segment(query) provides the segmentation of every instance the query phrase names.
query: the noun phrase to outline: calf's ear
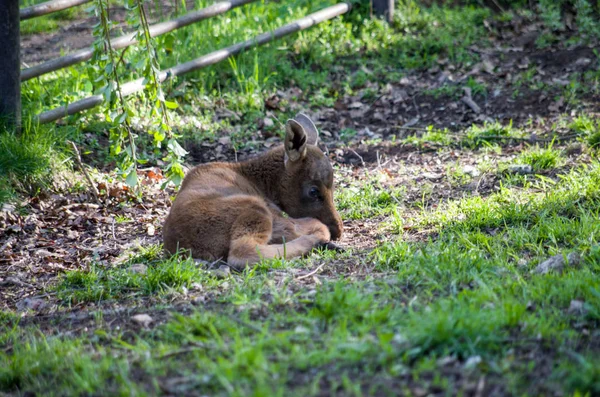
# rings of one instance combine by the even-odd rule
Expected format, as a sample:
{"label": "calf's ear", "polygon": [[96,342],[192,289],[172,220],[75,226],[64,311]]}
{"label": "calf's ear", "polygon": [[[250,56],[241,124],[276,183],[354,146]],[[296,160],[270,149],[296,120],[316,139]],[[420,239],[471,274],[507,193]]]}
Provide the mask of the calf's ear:
{"label": "calf's ear", "polygon": [[285,150],[285,162],[287,166],[289,162],[295,162],[300,160],[305,157],[307,148],[307,139],[308,139],[306,131],[300,123],[294,119],[289,119],[286,124],[286,132],[284,144]]}
{"label": "calf's ear", "polygon": [[311,145],[317,145],[318,139],[318,131],[314,123],[309,117],[302,113],[298,113],[295,117],[294,120],[298,122],[303,128],[307,136],[307,143]]}

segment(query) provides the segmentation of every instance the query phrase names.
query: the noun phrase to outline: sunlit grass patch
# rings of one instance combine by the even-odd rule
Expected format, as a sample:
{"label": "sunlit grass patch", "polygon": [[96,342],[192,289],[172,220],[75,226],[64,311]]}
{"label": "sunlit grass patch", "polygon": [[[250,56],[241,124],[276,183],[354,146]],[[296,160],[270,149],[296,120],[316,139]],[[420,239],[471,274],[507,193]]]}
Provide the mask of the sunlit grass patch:
{"label": "sunlit grass patch", "polygon": [[518,129],[513,127],[512,122],[507,125],[503,125],[497,122],[491,123],[486,122],[482,125],[474,125],[467,129],[461,140],[461,145],[474,149],[483,146],[496,146],[504,142],[509,141],[511,137],[520,138],[524,137],[524,132]]}
{"label": "sunlit grass patch", "polygon": [[65,154],[65,141],[68,135],[68,131],[46,126],[33,125],[30,121],[25,121],[20,133],[9,131],[0,123],[0,179],[4,182],[0,188],[0,204],[14,198],[17,192],[24,192],[34,195],[40,191],[51,187],[58,174],[66,169],[67,160]]}
{"label": "sunlit grass patch", "polygon": [[553,169],[564,164],[565,160],[560,150],[554,148],[552,145],[545,148],[535,147],[522,152],[515,161],[519,164],[526,164],[531,166],[534,172],[538,172]]}
{"label": "sunlit grass patch", "polygon": [[454,228],[463,228],[470,229],[532,222],[546,214],[553,213],[566,215],[573,214],[581,206],[593,211],[597,210],[600,202],[600,164],[596,162],[590,165],[583,165],[559,177],[558,181],[542,179],[532,182],[528,190],[504,188],[488,197],[482,197],[478,196],[451,202],[441,206],[432,213],[421,215],[420,221],[432,225],[443,227],[450,225]]}
{"label": "sunlit grass patch", "polygon": [[428,144],[435,144],[440,146],[438,147],[446,147],[451,145],[455,140],[449,131],[445,129],[443,130],[437,129],[433,126],[428,126],[426,130],[419,136],[410,136],[405,139],[405,142],[408,143],[413,144],[421,148],[425,147]]}
{"label": "sunlit grass patch", "polygon": [[157,257],[155,253],[147,252],[130,259],[126,264],[115,267],[108,267],[98,264],[92,264],[88,270],[77,270],[66,272],[57,288],[59,298],[69,304],[80,302],[93,302],[111,299],[121,299],[130,296],[137,296],[153,294],[167,294],[173,292],[183,292],[182,288],[190,288],[193,283],[201,283],[206,286],[214,286],[220,283],[211,275],[195,263],[193,259],[180,257],[176,255],[168,258]]}
{"label": "sunlit grass patch", "polygon": [[386,175],[377,173],[373,175],[368,175],[363,179],[356,181],[345,182],[345,181],[338,182],[338,187],[335,194],[336,206],[340,213],[343,219],[363,219],[381,215],[391,214],[395,210],[402,205],[402,198],[405,190],[401,187],[393,186],[384,182]]}

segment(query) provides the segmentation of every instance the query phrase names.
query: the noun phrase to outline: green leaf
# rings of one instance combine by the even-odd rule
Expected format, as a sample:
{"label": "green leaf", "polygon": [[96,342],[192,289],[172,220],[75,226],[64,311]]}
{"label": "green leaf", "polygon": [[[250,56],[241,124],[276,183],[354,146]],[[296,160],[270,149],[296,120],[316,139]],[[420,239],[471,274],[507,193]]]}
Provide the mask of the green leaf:
{"label": "green leaf", "polygon": [[179,186],[181,183],[183,179],[180,175],[176,174],[178,175],[173,175],[169,178],[171,182],[172,182],[176,185],[174,186]]}
{"label": "green leaf", "polygon": [[165,36],[164,41],[162,47],[167,53],[172,52],[173,50],[175,39],[174,35],[172,34],[170,34]]}
{"label": "green leaf", "polygon": [[168,147],[176,156],[181,157],[185,156],[188,152],[180,146],[178,142],[174,139],[170,139],[168,143]]}
{"label": "green leaf", "polygon": [[133,168],[126,178],[126,184],[129,186],[133,188],[133,187],[137,186],[138,180],[137,173],[135,168]]}
{"label": "green leaf", "polygon": [[153,135],[155,143],[158,144],[164,140],[166,136],[161,131],[157,130],[155,131],[154,131]]}
{"label": "green leaf", "polygon": [[122,124],[126,121],[128,114],[126,112],[122,112],[116,119],[117,123]]}
{"label": "green leaf", "polygon": [[178,108],[178,104],[176,102],[172,101],[165,100],[164,102],[167,108],[170,109],[176,109]]}

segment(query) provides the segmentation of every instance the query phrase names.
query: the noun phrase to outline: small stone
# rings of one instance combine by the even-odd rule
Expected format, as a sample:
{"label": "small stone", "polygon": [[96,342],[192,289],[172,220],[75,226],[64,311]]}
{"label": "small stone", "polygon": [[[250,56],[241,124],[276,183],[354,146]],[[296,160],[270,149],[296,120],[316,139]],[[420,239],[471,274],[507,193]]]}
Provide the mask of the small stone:
{"label": "small stone", "polygon": [[432,181],[436,181],[442,179],[444,175],[443,173],[438,173],[426,172],[421,175],[425,178]]}
{"label": "small stone", "polygon": [[523,267],[527,266],[528,262],[525,258],[520,258],[517,262],[517,266],[522,267]]}
{"label": "small stone", "polygon": [[576,300],[572,300],[568,309],[568,313],[570,314],[574,314],[583,315],[587,313],[587,311],[584,305],[583,301]]}
{"label": "small stone", "polygon": [[582,153],[582,151],[583,147],[581,143],[572,143],[567,147],[565,151],[567,155],[577,155],[581,153]]}
{"label": "small stone", "polygon": [[205,298],[202,296],[196,296],[198,297],[194,297],[191,302],[195,305],[201,305],[205,303]]}
{"label": "small stone", "polygon": [[268,117],[266,117],[263,119],[263,123],[265,128],[269,128],[274,126],[274,123],[272,119]]}
{"label": "small stone", "polygon": [[559,254],[554,256],[539,264],[533,271],[534,273],[541,274],[546,274],[551,271],[555,271],[561,273],[564,269],[566,265],[573,267],[577,267],[581,262],[581,258],[578,252],[573,252],[567,255],[566,262],[563,254]]}
{"label": "small stone", "polygon": [[210,262],[201,259],[195,258],[193,260],[195,264],[195,265],[200,266],[206,266],[210,265]]}
{"label": "small stone", "polygon": [[392,339],[392,340],[394,343],[399,344],[403,344],[407,342],[407,338],[403,335],[399,333],[395,333]]}
{"label": "small stone", "polygon": [[576,66],[585,66],[592,62],[592,60],[584,57],[585,58],[579,58],[575,63]]}
{"label": "small stone", "polygon": [[149,324],[154,320],[149,315],[145,314],[138,314],[131,317],[131,320],[145,328],[149,326]]}
{"label": "small stone", "polygon": [[154,225],[150,224],[148,224],[147,227],[147,232],[148,236],[154,236],[155,232],[155,229]]}
{"label": "small stone", "polygon": [[137,274],[142,274],[142,275],[147,273],[147,266],[143,264],[139,263],[138,264],[134,264],[129,267],[129,271],[132,273]]}
{"label": "small stone", "polygon": [[218,139],[218,143],[222,145],[226,146],[231,144],[231,140],[230,137],[222,137]]}
{"label": "small stone", "polygon": [[309,334],[310,332],[311,331],[307,328],[303,326],[299,325],[300,326],[296,326],[294,330],[295,333],[305,334]]}
{"label": "small stone", "polygon": [[473,357],[469,357],[465,363],[464,366],[466,369],[471,369],[476,367],[476,366],[482,362],[481,356],[471,356]]}
{"label": "small stone", "polygon": [[428,395],[428,391],[425,389],[421,387],[416,387],[412,389],[412,395],[414,395],[416,397],[424,397]]}
{"label": "small stone", "polygon": [[228,266],[222,265],[217,269],[211,270],[209,271],[219,279],[224,279],[230,276],[231,272],[230,267]]}
{"label": "small stone", "polygon": [[436,362],[439,367],[442,367],[450,365],[456,362],[456,358],[452,356],[446,356],[437,360],[437,362]]}
{"label": "small stone", "polygon": [[532,166],[527,164],[515,164],[513,165],[509,165],[507,170],[509,173],[523,175],[532,174],[533,172]]}
{"label": "small stone", "polygon": [[480,175],[480,171],[475,167],[471,165],[465,165],[462,170],[463,172],[464,173],[469,175],[473,177],[479,176]]}

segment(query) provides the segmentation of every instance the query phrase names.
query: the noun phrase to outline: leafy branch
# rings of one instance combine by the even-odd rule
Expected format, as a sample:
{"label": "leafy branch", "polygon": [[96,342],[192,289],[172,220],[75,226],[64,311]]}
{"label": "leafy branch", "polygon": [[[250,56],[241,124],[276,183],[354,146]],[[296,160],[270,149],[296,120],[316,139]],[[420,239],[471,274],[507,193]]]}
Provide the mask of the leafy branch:
{"label": "leafy branch", "polygon": [[[110,129],[111,153],[118,161],[119,175],[124,176],[127,184],[132,187],[138,187],[137,165],[144,162],[137,154],[136,137],[131,126],[131,118],[136,115],[123,96],[118,70],[120,65],[124,62],[126,48],[119,56],[111,44],[110,35],[112,23],[109,17],[108,0],[95,0],[95,5],[92,9],[99,20],[93,32],[96,39],[94,43],[94,54],[90,70],[97,88],[96,92],[103,95],[108,105],[105,115],[106,119],[111,125]],[[146,92],[145,97],[150,108],[151,125],[148,130],[158,154],[163,147],[163,142],[167,140],[164,171],[167,178],[163,188],[170,182],[179,185],[184,175],[181,160],[187,153],[177,142],[178,137],[170,128],[169,110],[178,108],[177,103],[166,100],[161,86],[160,69],[157,54],[151,35],[143,0],[127,0],[125,7],[129,14],[128,20],[136,30],[135,38],[142,53],[143,59],[135,65],[144,79]]]}

